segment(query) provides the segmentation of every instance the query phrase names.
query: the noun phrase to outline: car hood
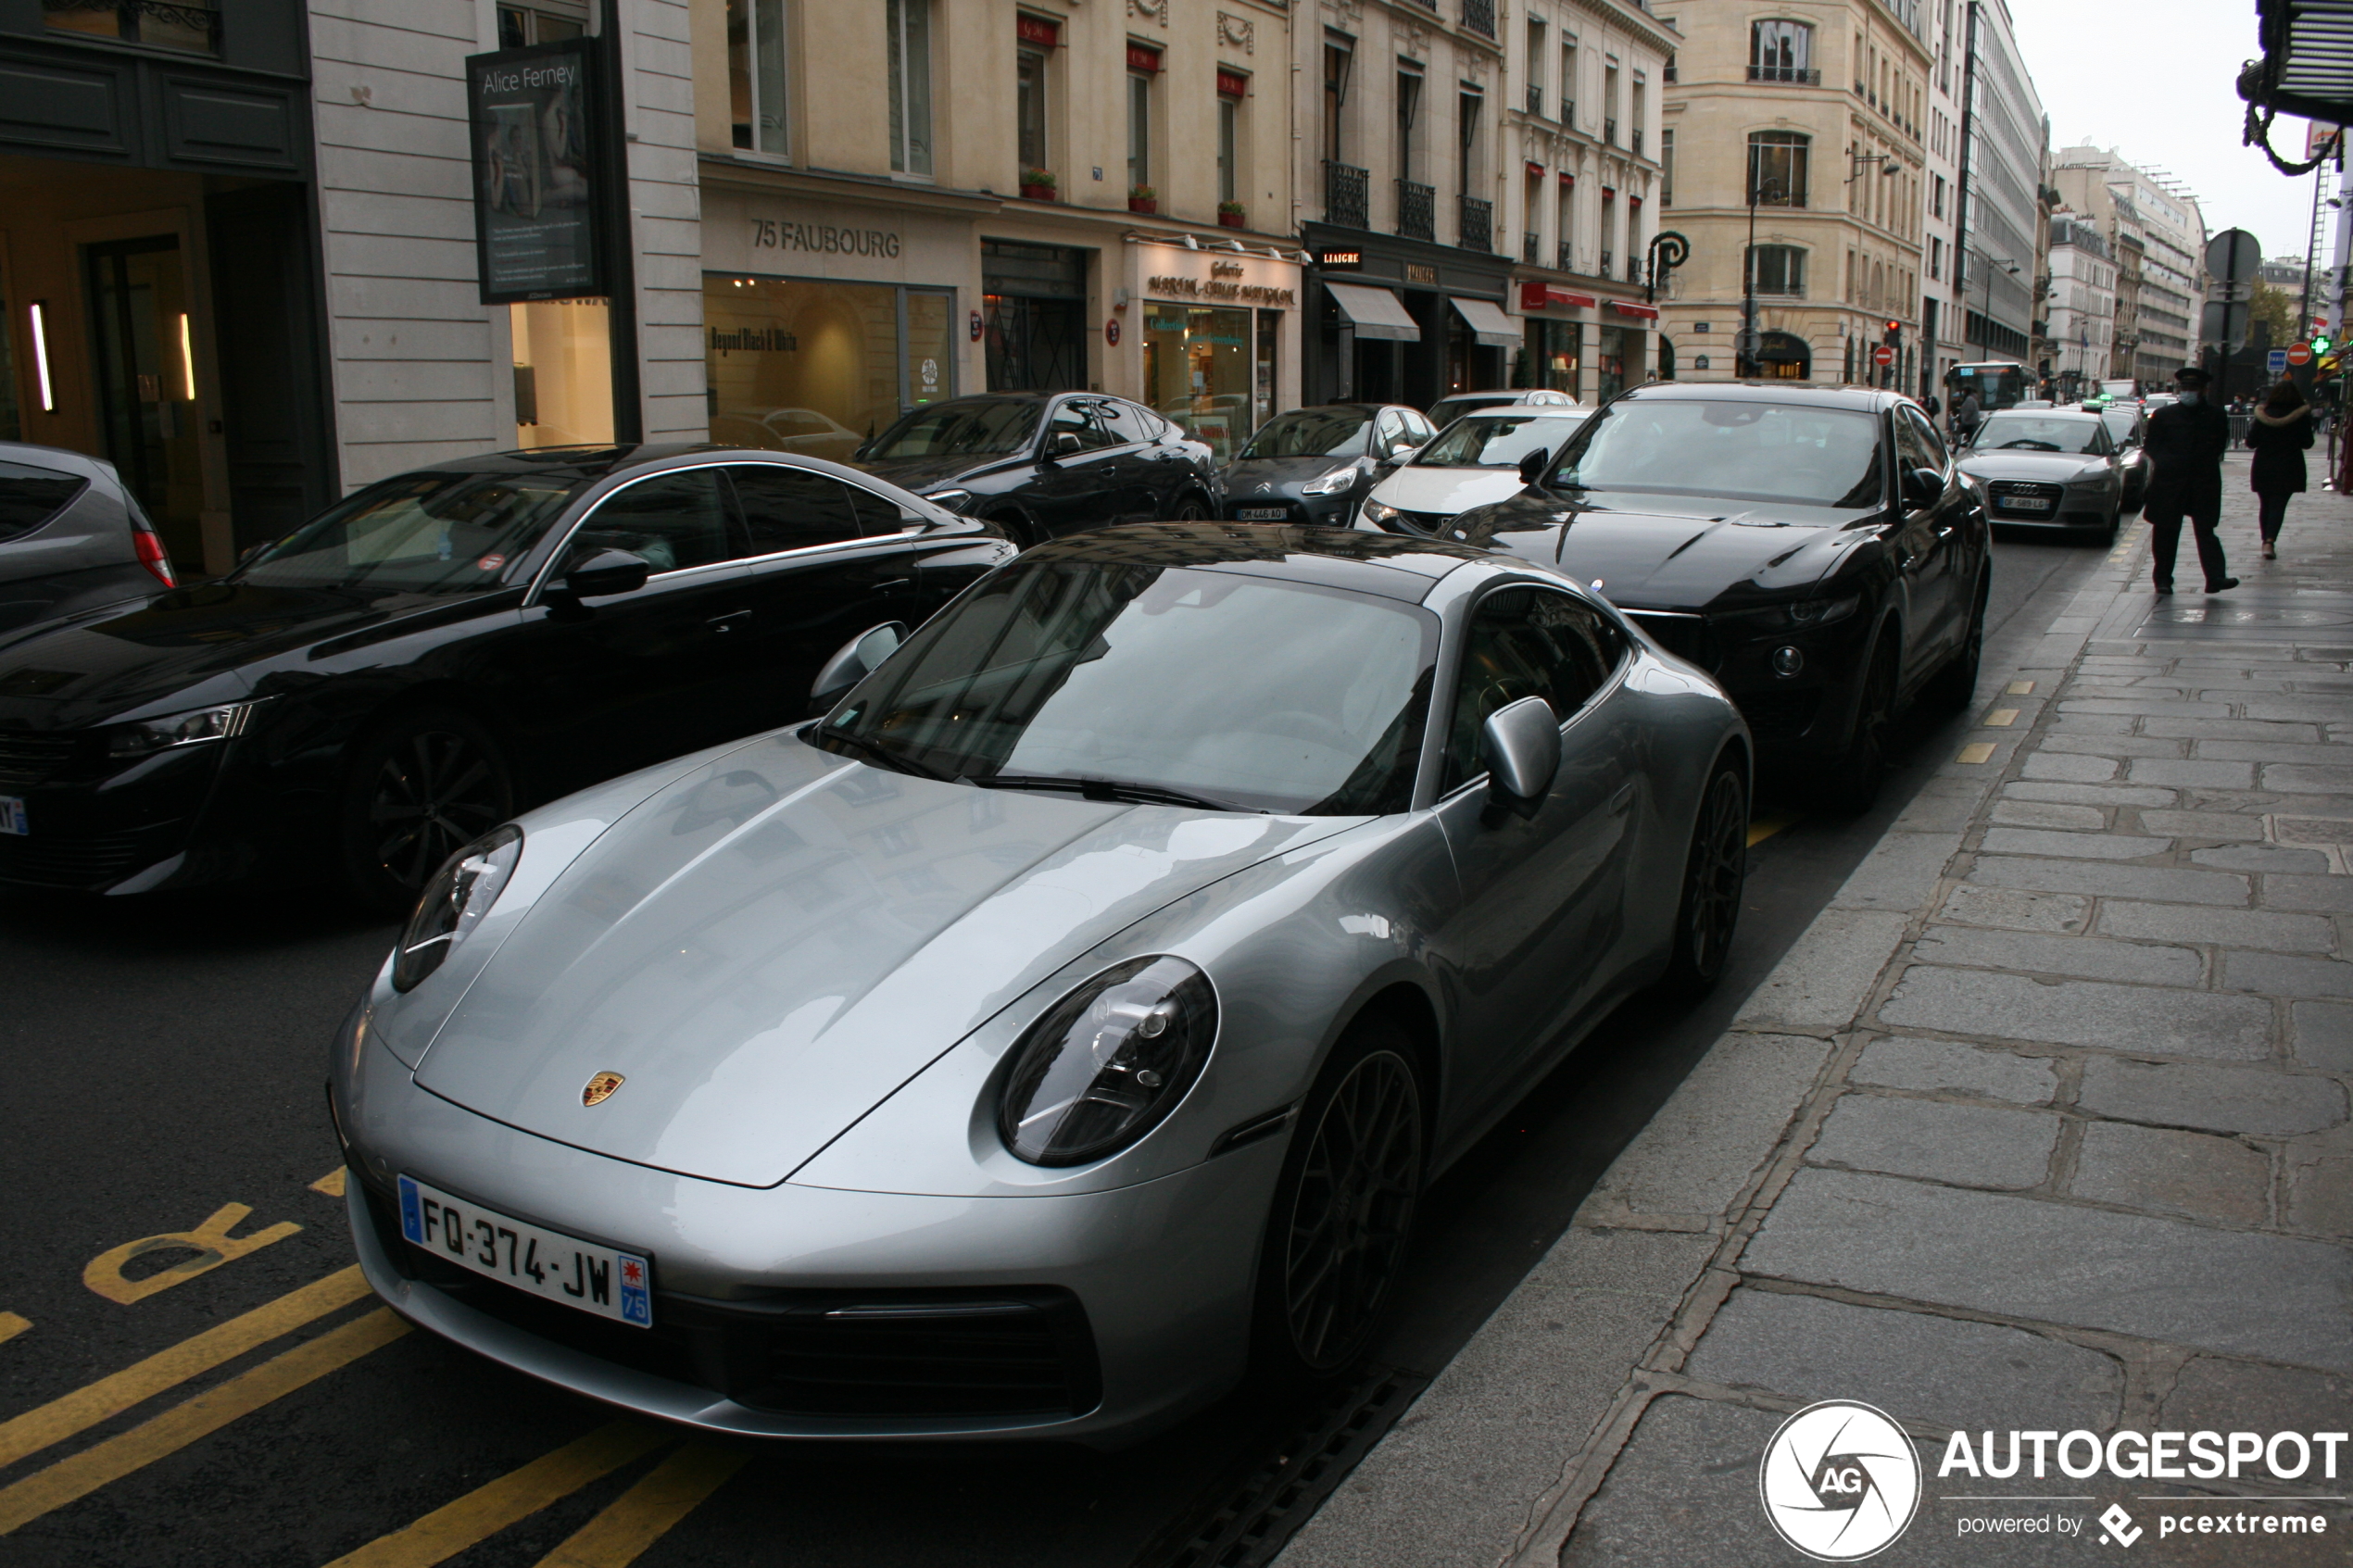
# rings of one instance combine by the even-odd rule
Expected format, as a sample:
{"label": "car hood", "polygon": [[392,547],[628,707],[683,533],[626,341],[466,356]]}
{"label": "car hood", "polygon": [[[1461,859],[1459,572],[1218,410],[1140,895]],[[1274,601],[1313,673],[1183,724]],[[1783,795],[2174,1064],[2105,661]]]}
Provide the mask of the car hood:
{"label": "car hood", "polygon": [[2057,454],[2019,450],[1973,451],[1960,458],[1958,466],[1965,471],[1981,479],[2052,483],[2064,483],[2100,472],[2107,465],[2100,460],[2079,454]]}
{"label": "car hood", "polygon": [[[417,1067],[421,1086],[484,1116],[579,1148],[679,1173],[751,1186],[774,1185],[975,1028],[1059,970],[1151,911],[1252,864],[1341,832],[1358,819],[1272,817],[1117,804],[928,781],[853,763],[781,733],[724,753],[663,787],[591,845],[539,895],[449,1015]],[[583,1086],[607,1071],[626,1080],[607,1101],[584,1108]]]}
{"label": "car hood", "polygon": [[1435,514],[1449,518],[1470,508],[1504,500],[1525,488],[1516,469],[1418,467],[1409,465],[1394,471],[1376,485],[1368,498],[1408,511]]}
{"label": "car hood", "polygon": [[259,587],[239,583],[215,583],[177,589],[62,621],[0,644],[0,709],[43,727],[71,728],[170,708],[168,699],[231,700],[246,692],[266,691],[273,665],[305,663],[304,654],[324,641],[428,615],[436,621],[481,613],[488,605],[518,599],[518,589],[459,596]]}
{"label": "car hood", "polygon": [[1247,501],[1252,495],[1263,494],[1295,494],[1299,487],[1338,469],[1356,465],[1358,460],[1340,457],[1324,456],[1309,458],[1241,459],[1227,465],[1222,475],[1224,490],[1229,500]]}
{"label": "car hood", "polygon": [[917,494],[1025,463],[1026,458],[1017,454],[993,457],[953,456],[854,462],[849,465]]}
{"label": "car hood", "polygon": [[1471,509],[1456,520],[1448,536],[1476,547],[1502,550],[1593,585],[1614,603],[1634,608],[1698,609],[1729,594],[1801,592],[1828,573],[1857,540],[1871,536],[1875,513],[1784,506],[1743,508],[1739,502],[1624,492],[1591,493],[1581,502],[1557,493],[1524,489],[1506,501]]}

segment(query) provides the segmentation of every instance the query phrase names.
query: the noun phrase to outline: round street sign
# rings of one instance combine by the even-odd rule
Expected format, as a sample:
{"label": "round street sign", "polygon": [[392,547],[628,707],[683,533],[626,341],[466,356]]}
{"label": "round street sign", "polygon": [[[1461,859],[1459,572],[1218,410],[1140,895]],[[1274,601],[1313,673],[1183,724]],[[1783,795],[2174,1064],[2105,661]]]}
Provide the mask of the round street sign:
{"label": "round street sign", "polygon": [[1881,345],[1874,347],[1872,351],[1872,359],[1875,365],[1884,368],[1893,364],[1895,357],[1895,351],[1891,345]]}
{"label": "round street sign", "polygon": [[2298,342],[2288,347],[2285,352],[2287,363],[2291,366],[2299,367],[2309,364],[2312,357],[2309,343]]}

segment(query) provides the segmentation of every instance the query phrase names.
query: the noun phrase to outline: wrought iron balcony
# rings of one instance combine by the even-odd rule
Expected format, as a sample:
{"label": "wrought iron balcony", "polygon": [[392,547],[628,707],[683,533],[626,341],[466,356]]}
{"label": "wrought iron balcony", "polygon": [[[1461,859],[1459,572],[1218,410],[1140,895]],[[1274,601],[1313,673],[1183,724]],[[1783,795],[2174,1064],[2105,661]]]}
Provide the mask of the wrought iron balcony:
{"label": "wrought iron balcony", "polygon": [[1617,144],[1617,121],[1614,119],[1606,119],[1604,123],[1604,131],[1603,139],[1604,143],[1613,145]]}
{"label": "wrought iron balcony", "polygon": [[1557,270],[1566,272],[1575,270],[1573,246],[1569,242],[1563,241],[1557,245],[1556,264]]}
{"label": "wrought iron balcony", "polygon": [[[1821,76],[1820,70],[1783,66],[1752,64],[1747,69],[1747,80],[1752,82],[1805,85],[1820,85]],[[1858,83],[1857,92],[1862,91]]]}
{"label": "wrought iron balcony", "polygon": [[1541,85],[1529,84],[1526,90],[1526,111],[1532,116],[1541,117],[1543,111],[1544,92]]}
{"label": "wrought iron balcony", "polygon": [[1434,187],[1400,179],[1396,183],[1398,209],[1397,232],[1399,236],[1434,242]]}
{"label": "wrought iron balcony", "polygon": [[1613,276],[1613,251],[1606,249],[1599,251],[1599,270],[1597,275],[1604,277]]}
{"label": "wrought iron balcony", "polygon": [[1535,231],[1524,231],[1523,235],[1523,260],[1529,265],[1539,265],[1541,252],[1541,234]]}
{"label": "wrought iron balcony", "polygon": [[1462,26],[1466,30],[1491,39],[1496,36],[1495,15],[1495,0],[1463,0],[1461,17]]}
{"label": "wrought iron balcony", "polygon": [[1459,201],[1458,245],[1461,248],[1487,253],[1494,249],[1493,204],[1490,201],[1461,195]]}
{"label": "wrought iron balcony", "polygon": [[1324,163],[1326,220],[1336,226],[1363,230],[1368,228],[1368,169],[1327,159]]}
{"label": "wrought iron balcony", "polygon": [[1632,130],[1630,150],[1638,157],[1642,156],[1644,151],[1644,130],[1639,127]]}
{"label": "wrought iron balcony", "polygon": [[1576,102],[1573,97],[1565,94],[1560,105],[1560,121],[1564,126],[1573,128],[1575,120]]}

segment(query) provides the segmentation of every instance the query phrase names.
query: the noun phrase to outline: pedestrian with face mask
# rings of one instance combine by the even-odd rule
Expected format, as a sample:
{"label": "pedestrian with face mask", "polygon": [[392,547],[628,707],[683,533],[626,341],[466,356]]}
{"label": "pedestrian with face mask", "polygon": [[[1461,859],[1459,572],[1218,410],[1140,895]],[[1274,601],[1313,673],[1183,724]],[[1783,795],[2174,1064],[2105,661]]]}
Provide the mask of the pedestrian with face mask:
{"label": "pedestrian with face mask", "polygon": [[2178,401],[2158,410],[2150,420],[2145,447],[2152,465],[2144,514],[2153,527],[2153,573],[2157,594],[2171,595],[2181,527],[2185,515],[2191,522],[2208,594],[2237,587],[2239,581],[2227,575],[2225,553],[2217,534],[2222,495],[2221,464],[2231,445],[2229,416],[2205,396],[2211,379],[2196,367],[2183,366],[2175,375]]}
{"label": "pedestrian with face mask", "polygon": [[2313,446],[2315,436],[2314,410],[2292,379],[2283,378],[2263,403],[2255,408],[2247,433],[2247,445],[2254,454],[2251,469],[2251,486],[2259,497],[2261,554],[2265,559],[2276,558],[2276,544],[2291,496],[2309,488],[2304,452]]}

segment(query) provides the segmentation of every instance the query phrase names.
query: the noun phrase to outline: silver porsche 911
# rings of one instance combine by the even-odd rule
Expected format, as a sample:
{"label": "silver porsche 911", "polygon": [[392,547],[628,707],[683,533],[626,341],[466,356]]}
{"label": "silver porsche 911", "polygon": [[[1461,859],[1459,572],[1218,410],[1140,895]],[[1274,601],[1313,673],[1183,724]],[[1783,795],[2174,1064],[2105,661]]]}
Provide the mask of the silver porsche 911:
{"label": "silver porsche 911", "polygon": [[1402,1261],[1418,1194],[1623,996],[1656,982],[1704,988],[1722,969],[1744,871],[1749,744],[1736,709],[1704,674],[1659,652],[1604,603],[1541,568],[1425,539],[1208,524],[1103,529],[1032,550],[978,583],[907,639],[884,627],[845,648],[817,684],[824,719],[681,759],[530,812],[476,842],[442,870],[335,1048],[331,1090],[359,1253],[374,1288],[409,1319],[515,1369],[642,1413],[729,1433],[831,1437],[1043,1436],[1124,1443],[1218,1397],[1256,1363],[1278,1375],[1333,1375],[1367,1346]]}

